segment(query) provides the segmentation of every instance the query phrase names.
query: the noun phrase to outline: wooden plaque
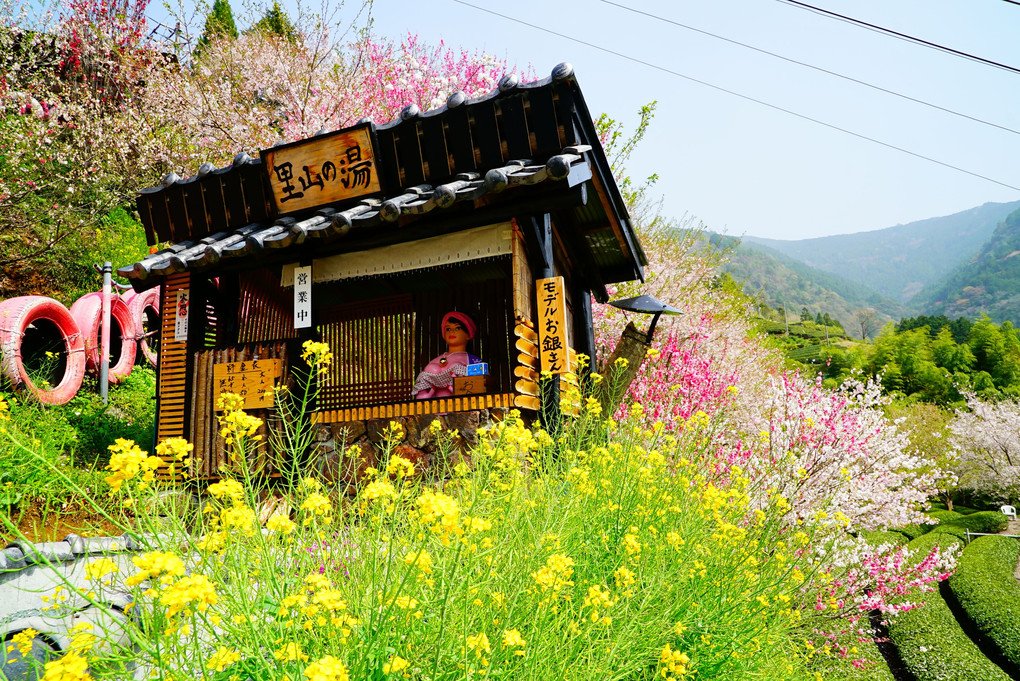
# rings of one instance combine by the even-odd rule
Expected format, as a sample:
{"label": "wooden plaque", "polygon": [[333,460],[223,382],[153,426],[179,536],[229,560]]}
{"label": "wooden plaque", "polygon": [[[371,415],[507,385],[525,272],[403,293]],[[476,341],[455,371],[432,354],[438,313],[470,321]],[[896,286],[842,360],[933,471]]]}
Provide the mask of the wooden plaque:
{"label": "wooden plaque", "polygon": [[537,280],[536,285],[537,290],[538,334],[538,346],[541,356],[541,369],[556,375],[571,372],[566,320],[566,306],[563,277],[552,277]]}
{"label": "wooden plaque", "polygon": [[378,193],[382,190],[370,126],[361,126],[262,151],[262,157],[277,212],[283,214]]}
{"label": "wooden plaque", "polygon": [[273,404],[273,388],[277,379],[282,375],[282,359],[265,359],[259,360],[235,361],[213,365],[214,394],[214,404],[218,404],[221,393],[232,393],[240,395],[244,400],[243,409],[253,409],[270,408]]}
{"label": "wooden plaque", "polygon": [[483,394],[490,392],[493,382],[489,375],[477,375],[473,376],[455,377],[453,383],[453,391],[455,396],[478,394]]}

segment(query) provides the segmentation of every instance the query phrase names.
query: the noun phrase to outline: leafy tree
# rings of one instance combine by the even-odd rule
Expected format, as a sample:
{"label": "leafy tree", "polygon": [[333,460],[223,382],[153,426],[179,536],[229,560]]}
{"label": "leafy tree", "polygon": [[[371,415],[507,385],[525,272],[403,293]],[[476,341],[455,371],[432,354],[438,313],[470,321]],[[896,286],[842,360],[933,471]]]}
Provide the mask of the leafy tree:
{"label": "leafy tree", "polygon": [[[886,410],[888,416],[907,434],[912,448],[923,458],[929,462],[933,470],[942,471],[951,470],[959,456],[953,444],[949,425],[955,416],[953,412],[933,404],[897,402],[889,405]],[[956,488],[956,476],[939,478],[939,495],[952,511],[952,495]]]}
{"label": "leafy tree", "polygon": [[194,55],[197,59],[210,42],[226,38],[236,39],[239,34],[234,19],[232,10],[228,0],[215,0],[206,18],[205,27],[194,51]]}
{"label": "leafy tree", "polygon": [[878,321],[878,313],[876,309],[871,307],[857,309],[853,312],[853,316],[856,327],[859,329],[862,340],[866,340],[875,332]]}
{"label": "leafy tree", "polygon": [[295,26],[285,11],[275,0],[272,7],[268,8],[262,17],[247,32],[258,32],[268,36],[276,36],[293,43],[297,41],[299,34]]}
{"label": "leafy tree", "polygon": [[933,360],[937,366],[944,368],[953,373],[970,372],[976,360],[968,344],[960,345],[955,342],[948,326],[941,329],[931,346]]}

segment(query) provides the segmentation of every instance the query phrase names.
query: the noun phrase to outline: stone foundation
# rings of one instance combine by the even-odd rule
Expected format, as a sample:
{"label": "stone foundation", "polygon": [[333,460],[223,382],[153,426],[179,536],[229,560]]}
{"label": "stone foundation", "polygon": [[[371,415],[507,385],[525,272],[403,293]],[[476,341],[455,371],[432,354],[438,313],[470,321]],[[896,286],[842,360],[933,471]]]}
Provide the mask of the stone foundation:
{"label": "stone foundation", "polygon": [[[401,425],[403,436],[394,443],[393,452],[414,463],[416,471],[428,477],[439,478],[446,477],[450,469],[462,461],[470,462],[466,453],[478,443],[478,429],[503,420],[509,411],[504,407],[461,412],[320,424],[315,425],[315,449],[312,466],[326,482],[342,488],[346,485],[348,493],[353,493],[357,482],[368,467],[379,468],[385,451],[384,434],[392,422]],[[442,427],[438,438],[432,430],[434,421],[439,421]],[[458,433],[456,439],[450,443],[448,434],[455,429]]]}

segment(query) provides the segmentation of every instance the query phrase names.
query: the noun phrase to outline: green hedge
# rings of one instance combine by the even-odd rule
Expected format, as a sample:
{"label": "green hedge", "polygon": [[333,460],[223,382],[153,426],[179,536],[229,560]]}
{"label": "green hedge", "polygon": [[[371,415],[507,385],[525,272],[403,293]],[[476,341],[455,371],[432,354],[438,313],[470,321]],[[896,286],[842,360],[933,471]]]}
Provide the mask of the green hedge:
{"label": "green hedge", "polygon": [[968,529],[972,532],[987,533],[997,533],[1003,530],[1008,526],[1009,518],[1005,515],[998,511],[984,511],[973,513],[954,520],[946,524]]}
{"label": "green hedge", "polygon": [[[897,648],[904,665],[918,681],[1008,681],[1010,677],[986,657],[961,628],[939,591],[934,591],[923,595],[920,606],[898,615],[891,620],[889,628],[890,638]],[[937,538],[944,535],[927,535],[921,539]]]}
{"label": "green hedge", "polygon": [[943,532],[933,532],[921,536],[911,541],[907,545],[907,549],[914,554],[914,562],[918,562],[931,551],[934,546],[937,545],[944,549],[950,546],[955,545],[962,547],[964,544],[964,540],[956,535]]}
{"label": "green hedge", "polygon": [[907,540],[903,533],[892,531],[866,530],[858,531],[857,536],[866,540],[869,545],[876,547],[880,545],[888,543],[894,546],[900,546],[906,544]]}
{"label": "green hedge", "polygon": [[956,572],[948,581],[950,588],[979,631],[990,639],[1014,668],[1020,670],[1020,583],[1013,577],[1020,553],[1020,541],[1002,536],[984,536],[976,539],[966,548],[961,557]]}
{"label": "green hedge", "polygon": [[[805,638],[813,640],[819,649],[826,640],[817,635],[829,633],[836,635],[838,641],[849,648],[848,657],[842,658],[835,654],[823,654],[817,653],[807,661],[806,665],[809,671],[819,675],[827,681],[895,681],[895,677],[890,670],[886,661],[874,640],[868,632],[868,621],[864,618],[857,624],[865,629],[858,632],[843,619],[823,621],[804,634]],[[854,666],[854,661],[859,661],[860,667]]]}
{"label": "green hedge", "polygon": [[955,511],[941,510],[935,510],[928,512],[928,516],[939,521],[939,523],[949,523],[964,516],[960,513]]}
{"label": "green hedge", "polygon": [[966,541],[967,537],[967,529],[956,525],[939,525],[934,527],[929,535],[946,534],[957,537],[962,541]]}
{"label": "green hedge", "polygon": [[913,524],[897,528],[895,528],[895,531],[901,533],[909,540],[914,540],[927,533],[937,525],[931,524]]}

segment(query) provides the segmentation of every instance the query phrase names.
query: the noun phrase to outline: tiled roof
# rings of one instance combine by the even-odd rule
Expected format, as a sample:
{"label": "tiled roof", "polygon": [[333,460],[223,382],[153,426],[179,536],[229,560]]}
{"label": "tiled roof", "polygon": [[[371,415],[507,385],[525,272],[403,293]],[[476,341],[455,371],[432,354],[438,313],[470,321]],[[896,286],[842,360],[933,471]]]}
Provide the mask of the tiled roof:
{"label": "tiled roof", "polygon": [[[381,237],[402,239],[407,225],[420,224],[423,229],[450,230],[441,220],[461,218],[458,229],[492,216],[495,204],[522,214],[558,211],[559,222],[596,297],[603,298],[606,284],[642,278],[646,261],[570,64],[560,64],[543,80],[522,84],[514,74],[502,77],[496,90],[474,100],[455,92],[443,107],[422,113],[412,104],[395,120],[371,128],[377,140],[377,160],[384,193],[370,198],[353,199],[281,217],[275,210],[262,161],[241,152],[228,167],[217,169],[207,162],[189,179],[168,173],[161,186],[141,191],[137,204],[150,244],[171,243],[167,248],[117,271],[139,289],[152,287],[170,275],[183,272],[260,266],[265,259],[301,257],[322,246],[331,251],[366,248]],[[372,227],[399,224],[399,233]]]}
{"label": "tiled roof", "polygon": [[[182,272],[205,270],[224,260],[249,256],[271,249],[284,249],[310,240],[325,244],[340,240],[349,234],[385,223],[396,223],[402,215],[421,215],[449,208],[462,201],[474,201],[488,194],[497,194],[510,188],[567,179],[572,171],[584,179],[590,178],[590,170],[582,155],[591,148],[586,146],[571,146],[541,164],[533,164],[526,160],[515,160],[481,174],[465,173],[457,176],[450,182],[435,187],[425,184],[410,187],[400,194],[386,199],[366,199],[342,210],[327,208],[317,210],[314,215],[300,220],[290,216],[247,225],[239,229],[218,232],[200,239],[181,242],[159,251],[132,265],[118,270],[119,275],[138,282]],[[235,165],[260,163],[246,156],[235,160]]]}

